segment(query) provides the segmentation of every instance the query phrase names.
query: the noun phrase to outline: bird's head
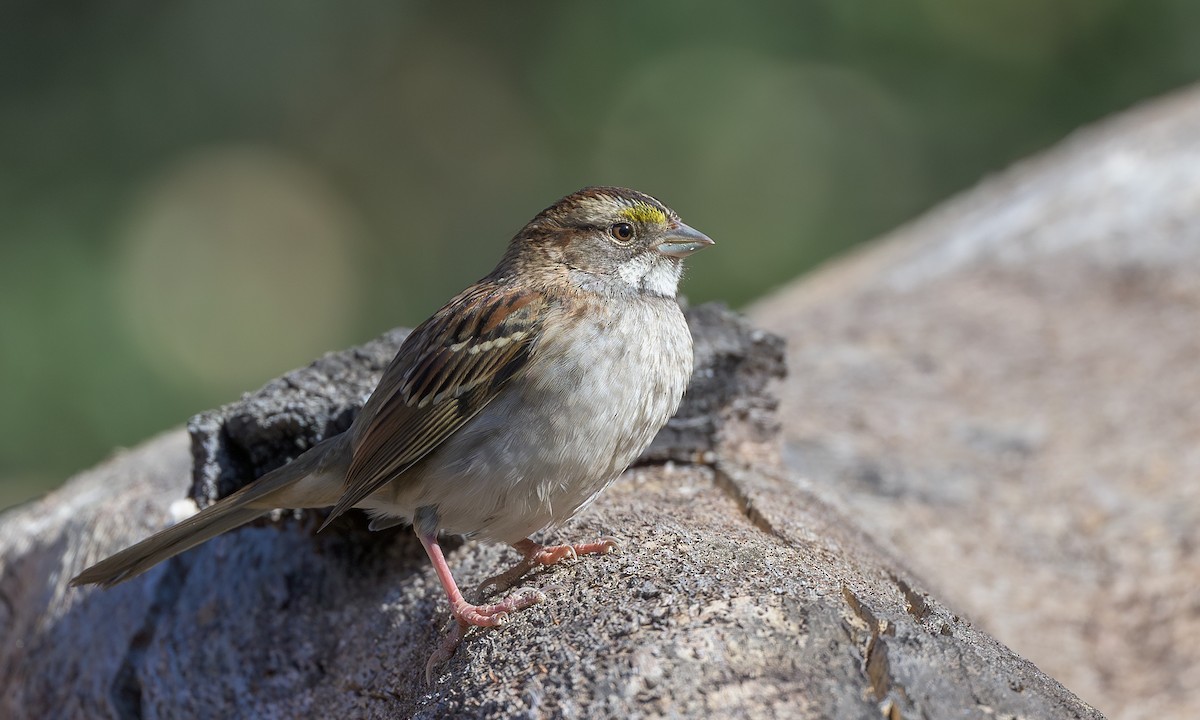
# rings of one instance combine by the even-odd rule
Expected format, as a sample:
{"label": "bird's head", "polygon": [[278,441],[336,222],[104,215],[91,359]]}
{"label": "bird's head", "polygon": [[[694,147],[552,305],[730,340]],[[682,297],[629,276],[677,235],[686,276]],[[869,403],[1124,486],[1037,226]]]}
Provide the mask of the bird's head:
{"label": "bird's head", "polygon": [[682,259],[714,242],[707,236],[681,222],[677,214],[653,197],[637,191],[615,187],[588,187],[565,197],[536,216],[513,240],[506,259],[526,267],[534,266],[561,276],[564,272],[574,285],[603,292],[637,292],[674,298],[682,271]]}

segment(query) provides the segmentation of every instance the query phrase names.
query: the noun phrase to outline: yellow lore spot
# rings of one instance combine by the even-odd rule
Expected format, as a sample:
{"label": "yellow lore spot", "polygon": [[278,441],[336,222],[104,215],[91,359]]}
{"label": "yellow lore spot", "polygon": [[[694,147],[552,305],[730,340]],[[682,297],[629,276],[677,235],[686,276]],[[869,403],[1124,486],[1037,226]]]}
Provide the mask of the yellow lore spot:
{"label": "yellow lore spot", "polygon": [[621,216],[631,221],[646,224],[666,224],[668,219],[665,213],[661,210],[648,204],[643,203],[639,203],[631,207],[623,208],[620,212]]}

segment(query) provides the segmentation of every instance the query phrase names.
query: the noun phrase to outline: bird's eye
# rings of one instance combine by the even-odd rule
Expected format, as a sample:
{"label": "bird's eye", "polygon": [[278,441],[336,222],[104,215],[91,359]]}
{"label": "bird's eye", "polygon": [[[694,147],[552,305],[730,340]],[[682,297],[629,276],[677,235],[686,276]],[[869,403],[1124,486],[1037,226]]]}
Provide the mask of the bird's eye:
{"label": "bird's eye", "polygon": [[614,239],[622,243],[629,243],[633,238],[634,234],[634,230],[631,224],[622,222],[613,224],[610,229],[610,233]]}

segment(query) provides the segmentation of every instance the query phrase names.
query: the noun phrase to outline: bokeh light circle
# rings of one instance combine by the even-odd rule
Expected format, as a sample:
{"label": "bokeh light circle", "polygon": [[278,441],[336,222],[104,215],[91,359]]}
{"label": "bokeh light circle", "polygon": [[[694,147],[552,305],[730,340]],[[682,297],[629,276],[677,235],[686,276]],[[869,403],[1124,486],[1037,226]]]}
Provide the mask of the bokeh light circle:
{"label": "bokeh light circle", "polygon": [[684,50],[643,68],[625,84],[602,129],[595,159],[597,177],[608,183],[635,185],[661,197],[716,240],[722,260],[698,258],[689,272],[725,289],[727,299],[742,300],[761,294],[764,288],[790,278],[794,268],[830,252],[826,248],[845,239],[831,237],[828,228],[846,217],[885,217],[906,209],[923,188],[918,141],[910,129],[906,108],[861,73],[825,65],[778,59],[741,50]]}
{"label": "bokeh light circle", "polygon": [[119,253],[120,297],[124,318],[143,351],[164,376],[182,383],[198,382],[223,391],[240,391],[346,342],[360,294],[353,261],[358,222],[328,184],[302,164],[274,150],[250,145],[201,150],[179,159],[149,183],[132,205]]}

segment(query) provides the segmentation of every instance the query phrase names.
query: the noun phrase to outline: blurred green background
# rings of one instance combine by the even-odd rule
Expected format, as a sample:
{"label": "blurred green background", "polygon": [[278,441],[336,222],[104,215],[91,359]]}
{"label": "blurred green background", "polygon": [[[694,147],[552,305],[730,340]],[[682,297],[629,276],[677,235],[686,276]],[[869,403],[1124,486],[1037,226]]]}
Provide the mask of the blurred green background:
{"label": "blurred green background", "polygon": [[0,508],[31,497],[102,458],[327,351],[367,340],[389,327],[417,322],[493,265],[511,234],[542,207],[584,184],[623,184],[657,195],[718,241],[719,249],[695,257],[685,291],[695,301],[719,298],[741,305],[827,258],[895,226],[996,169],[1056,141],[1074,128],[1200,77],[1200,4],[1192,0],[781,0],[760,3],[612,2],[442,3],[188,0],[169,4],[7,1],[0,13]]}

